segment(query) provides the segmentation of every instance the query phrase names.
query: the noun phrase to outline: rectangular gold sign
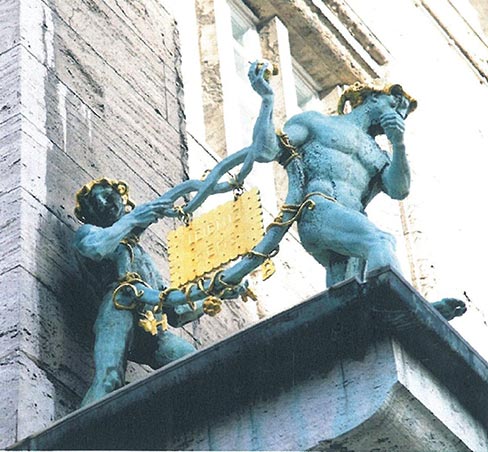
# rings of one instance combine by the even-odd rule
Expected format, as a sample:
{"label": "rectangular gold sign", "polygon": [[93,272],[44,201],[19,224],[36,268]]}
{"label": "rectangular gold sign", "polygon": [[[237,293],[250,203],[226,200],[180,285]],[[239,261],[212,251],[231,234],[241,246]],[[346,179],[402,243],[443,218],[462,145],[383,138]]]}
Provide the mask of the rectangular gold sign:
{"label": "rectangular gold sign", "polygon": [[255,188],[240,195],[236,200],[228,202],[205,214],[195,219],[187,226],[182,226],[169,233],[168,238],[170,275],[171,275],[171,287],[181,287],[187,283],[215,270],[228,262],[246,254],[260,241],[264,234],[261,203],[258,190]]}

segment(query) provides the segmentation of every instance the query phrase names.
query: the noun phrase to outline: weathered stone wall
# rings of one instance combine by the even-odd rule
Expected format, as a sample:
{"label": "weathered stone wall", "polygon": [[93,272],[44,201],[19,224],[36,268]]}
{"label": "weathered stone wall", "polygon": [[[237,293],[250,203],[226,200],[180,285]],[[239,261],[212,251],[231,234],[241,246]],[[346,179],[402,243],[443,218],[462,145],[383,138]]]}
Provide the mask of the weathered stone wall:
{"label": "weathered stone wall", "polygon": [[[103,176],[123,179],[129,183],[133,199],[138,203],[152,198],[187,177],[187,157],[179,64],[178,34],[172,17],[157,0],[71,0],[5,0],[0,5],[0,142],[1,146],[0,173],[0,282],[2,290],[0,318],[0,385],[3,396],[0,402],[0,449],[76,409],[93,374],[91,328],[95,313],[80,281],[70,243],[78,224],[73,215],[74,194],[86,181]],[[164,220],[147,232],[143,243],[154,257],[164,276],[168,276],[166,257],[166,232],[175,226],[174,220]],[[225,333],[213,333],[214,326],[202,322],[179,332],[197,345],[206,344]],[[150,370],[130,364],[127,379],[136,379]],[[239,326],[224,315],[220,331],[234,330]]]}
{"label": "weathered stone wall", "polygon": [[[462,292],[466,291],[471,300],[466,314],[452,323],[485,359],[488,355],[486,336],[486,297],[484,257],[488,249],[486,238],[488,219],[479,202],[488,196],[485,172],[488,161],[488,139],[485,107],[488,101],[488,39],[472,30],[469,8],[460,8],[461,2],[449,2],[444,0],[400,1],[392,11],[388,1],[378,0],[372,5],[356,0],[347,0],[349,4],[394,56],[388,68],[389,78],[392,82],[399,81],[419,102],[419,108],[406,120],[406,144],[412,171],[411,195],[405,201],[406,232],[411,243],[416,274],[415,283],[423,295],[432,301],[447,296],[465,299]],[[371,209],[369,215],[378,224],[384,224],[384,220],[376,219]]]}

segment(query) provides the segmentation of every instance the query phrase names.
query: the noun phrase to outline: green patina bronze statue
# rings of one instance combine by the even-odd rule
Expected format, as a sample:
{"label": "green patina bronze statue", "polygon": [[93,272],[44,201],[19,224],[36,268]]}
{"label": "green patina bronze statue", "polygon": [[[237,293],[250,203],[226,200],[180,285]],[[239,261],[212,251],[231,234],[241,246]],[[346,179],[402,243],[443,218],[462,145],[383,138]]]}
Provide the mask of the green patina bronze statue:
{"label": "green patina bronze statue", "polygon": [[[203,180],[190,180],[183,182],[155,200],[136,207],[130,200],[127,186],[124,182],[103,178],[88,183],[77,194],[76,216],[85,224],[77,231],[74,244],[83,269],[90,278],[90,284],[101,303],[95,325],[95,378],[82,403],[87,404],[122,386],[128,357],[156,368],[194,351],[193,345],[166,330],[166,322],[177,328],[206,314],[215,315],[220,309],[220,300],[245,295],[248,286],[240,284],[243,278],[277,252],[281,239],[296,220],[302,245],[326,270],[328,287],[352,276],[363,278],[366,271],[388,266],[400,272],[393,236],[380,229],[365,216],[366,205],[381,191],[395,199],[403,199],[409,194],[410,174],[404,143],[405,118],[416,108],[416,101],[398,85],[380,86],[354,85],[344,93],[339,103],[339,115],[327,116],[317,112],[303,112],[286,121],[283,132],[276,133],[272,119],[274,93],[268,81],[270,74],[267,63],[254,62],[248,73],[253,88],[263,99],[254,129],[252,144],[221,161]],[[150,257],[139,244],[139,236],[161,217],[179,217],[185,220],[212,194],[238,190],[256,162],[278,161],[286,169],[288,177],[288,193],[280,214],[269,226],[263,239],[237,263],[208,280],[202,279],[184,291],[167,287]],[[449,320],[466,312],[466,305],[458,299],[447,298],[433,304],[443,317]],[[378,134],[385,134],[391,144],[392,154],[381,149],[374,139]],[[242,168],[229,182],[219,182],[223,176],[238,165]],[[176,199],[193,193],[192,200],[175,208]],[[353,110],[344,115],[344,107],[348,101]]]}
{"label": "green patina bronze statue", "polygon": [[[397,201],[403,199],[408,195],[410,184],[410,171],[404,144],[405,119],[417,107],[417,102],[398,85],[369,86],[356,84],[346,90],[339,102],[339,115],[330,116],[311,111],[295,115],[287,121],[282,132],[276,133],[272,119],[274,95],[269,82],[268,63],[254,62],[250,67],[248,76],[253,88],[262,98],[261,108],[254,127],[252,145],[244,151],[256,162],[278,161],[286,169],[288,177],[288,193],[280,214],[269,226],[265,236],[249,255],[223,275],[227,282],[237,282],[252,269],[260,265],[267,256],[276,251],[279,243],[292,223],[296,221],[302,246],[326,269],[327,287],[353,276],[363,278],[366,271],[388,266],[401,273],[396,254],[394,237],[380,229],[367,218],[365,210],[372,199],[382,191]],[[452,298],[447,298],[432,304],[448,321],[465,313],[466,307],[463,301]],[[392,155],[380,148],[374,138],[384,133],[391,144]],[[344,115],[344,107],[348,101],[353,110]]]}
{"label": "green patina bronze statue", "polygon": [[85,224],[79,228],[75,236],[74,245],[80,264],[93,297],[101,302],[94,327],[95,337],[94,359],[95,371],[93,382],[82,402],[82,406],[91,403],[123,385],[128,358],[156,369],[195,350],[193,345],[166,329],[168,323],[175,328],[197,319],[205,313],[215,316],[221,309],[221,298],[234,298],[245,293],[244,286],[226,284],[225,290],[209,290],[209,281],[202,280],[200,285],[185,292],[167,287],[152,259],[139,243],[140,236],[147,228],[171,211],[174,216],[173,198],[163,197],[136,207],[130,199],[128,185],[121,181],[101,178],[84,185],[76,196],[77,204],[75,210],[76,217]]}
{"label": "green patina bronze statue", "polygon": [[[369,202],[381,191],[399,201],[408,195],[410,183],[410,172],[404,145],[404,119],[416,108],[416,101],[406,94],[400,85],[369,87],[357,84],[345,92],[338,105],[342,114],[345,102],[349,100],[353,108],[350,113],[330,116],[311,111],[298,114],[287,121],[283,132],[275,136],[272,120],[273,92],[265,78],[251,66],[249,74],[253,88],[262,98],[262,108],[269,112],[258,121],[255,128],[256,141],[261,142],[263,160],[277,160],[283,163],[292,182],[289,192],[294,197],[284,208],[301,213],[296,217],[302,246],[327,269],[327,286],[331,285],[360,272],[362,266],[366,265],[368,270],[385,266],[400,270],[395,253],[395,241],[393,236],[381,230],[370,221],[364,213]],[[374,136],[385,133],[392,146],[392,158],[377,145]]]}

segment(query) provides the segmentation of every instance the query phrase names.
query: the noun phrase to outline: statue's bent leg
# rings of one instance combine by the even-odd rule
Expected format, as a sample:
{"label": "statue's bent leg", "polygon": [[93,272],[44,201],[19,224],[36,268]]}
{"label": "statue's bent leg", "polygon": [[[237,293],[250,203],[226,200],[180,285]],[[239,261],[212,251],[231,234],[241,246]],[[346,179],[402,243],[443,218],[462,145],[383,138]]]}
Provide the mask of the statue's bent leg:
{"label": "statue's bent leg", "polygon": [[134,322],[134,316],[132,311],[122,310],[116,309],[112,301],[112,293],[110,292],[105,296],[99,311],[97,319],[94,327],[95,335],[94,360],[95,364],[95,375],[92,384],[80,405],[84,406],[108,394],[119,387],[123,386],[127,361],[128,349],[133,336]]}
{"label": "statue's bent leg", "polygon": [[165,331],[158,334],[158,343],[154,359],[155,362],[153,367],[158,368],[189,354],[197,350],[191,343],[169,331]]}
{"label": "statue's bent leg", "polygon": [[346,256],[353,256],[367,260],[367,271],[384,266],[391,266],[400,272],[400,267],[396,257],[395,240],[392,235],[377,228],[365,215],[336,203],[317,197],[312,197],[316,204],[314,210],[305,210],[299,221],[299,232],[301,241],[306,250],[318,261],[326,267],[328,267],[330,251]]}

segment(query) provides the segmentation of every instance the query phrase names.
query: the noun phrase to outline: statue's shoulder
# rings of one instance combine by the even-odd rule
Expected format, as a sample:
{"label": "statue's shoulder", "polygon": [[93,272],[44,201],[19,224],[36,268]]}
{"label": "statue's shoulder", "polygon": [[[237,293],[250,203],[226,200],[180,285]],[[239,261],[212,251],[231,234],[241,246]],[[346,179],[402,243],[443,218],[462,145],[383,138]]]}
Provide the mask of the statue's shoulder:
{"label": "statue's shoulder", "polygon": [[88,236],[97,231],[101,229],[100,227],[94,225],[88,224],[84,224],[78,228],[75,233],[73,240],[73,244],[76,248],[81,242],[83,240]]}
{"label": "statue's shoulder", "polygon": [[78,237],[82,237],[87,235],[95,231],[100,229],[100,227],[94,225],[88,224],[83,224],[76,230],[75,234],[75,238]]}
{"label": "statue's shoulder", "polygon": [[288,119],[284,127],[294,125],[310,126],[317,122],[327,121],[330,117],[319,112],[315,111],[306,111],[295,115]]}
{"label": "statue's shoulder", "polygon": [[290,132],[294,129],[301,130],[310,136],[319,136],[336,127],[335,123],[337,119],[333,116],[328,115],[315,111],[307,111],[291,117],[286,123],[284,129],[286,133]]}

